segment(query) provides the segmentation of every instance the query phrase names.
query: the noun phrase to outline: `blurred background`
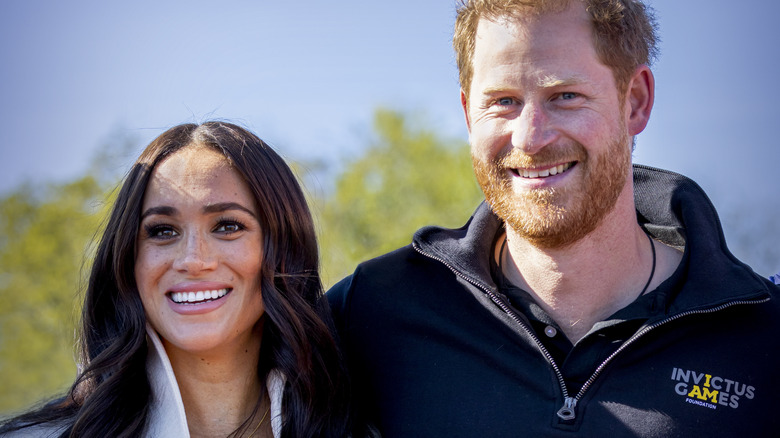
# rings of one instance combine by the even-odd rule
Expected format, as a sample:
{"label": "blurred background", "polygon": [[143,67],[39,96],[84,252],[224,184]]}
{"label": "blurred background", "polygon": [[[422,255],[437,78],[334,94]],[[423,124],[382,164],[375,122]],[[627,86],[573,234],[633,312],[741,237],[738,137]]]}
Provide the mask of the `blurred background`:
{"label": "blurred background", "polygon": [[[304,182],[319,224],[326,287],[350,272],[358,261],[408,243],[413,230],[428,224],[461,226],[482,197],[471,173],[451,40],[455,1],[264,1],[182,2],[141,0],[126,4],[85,0],[29,0],[0,2],[0,376],[0,416],[22,409],[44,396],[65,390],[75,375],[73,340],[78,304],[94,236],[111,201],[113,189],[146,143],[176,123],[224,119],[247,126],[291,161]],[[657,89],[655,109],[647,130],[638,137],[635,162],[665,168],[690,176],[704,188],[720,213],[730,250],[765,277],[780,270],[780,192],[778,174],[780,151],[773,131],[780,123],[780,106],[775,101],[774,81],[780,66],[778,54],[780,3],[763,0],[650,0],[660,23],[661,55],[654,67]]]}

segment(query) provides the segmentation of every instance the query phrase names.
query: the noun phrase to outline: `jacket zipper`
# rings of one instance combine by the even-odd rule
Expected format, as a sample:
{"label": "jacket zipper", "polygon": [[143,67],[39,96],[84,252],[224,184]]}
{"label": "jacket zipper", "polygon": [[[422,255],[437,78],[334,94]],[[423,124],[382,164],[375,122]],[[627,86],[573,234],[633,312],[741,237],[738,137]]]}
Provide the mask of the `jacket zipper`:
{"label": "jacket zipper", "polygon": [[581,388],[574,400],[575,405],[582,397],[608,364],[614,357],[634,343],[636,340],[658,327],[681,318],[693,315],[708,314],[718,312],[727,308],[738,305],[760,304],[768,302],[771,298],[767,297],[759,300],[745,301],[747,300],[737,300],[722,304],[713,308],[707,309],[687,311],[657,322],[642,329],[636,333],[622,344],[619,348],[603,361]]}
{"label": "jacket zipper", "polygon": [[569,396],[567,387],[561,371],[552,356],[536,335],[517,315],[504,301],[479,281],[471,278],[463,274],[446,261],[441,258],[432,255],[425,252],[414,242],[413,248],[421,254],[443,264],[447,267],[456,275],[462,278],[485,292],[495,304],[499,307],[513,320],[522,327],[535,343],[541,352],[551,365],[557,378],[564,400],[564,405],[557,413],[560,418],[567,420],[573,420],[575,416],[574,410],[577,400]]}
{"label": "jacket zipper", "polygon": [[768,302],[770,298],[765,298],[760,300],[748,301],[743,300],[728,302],[714,308],[683,312],[648,326],[636,333],[624,343],[598,366],[591,376],[583,385],[575,397],[570,397],[561,371],[554,359],[535,334],[501,298],[480,282],[460,272],[443,259],[424,252],[415,242],[413,248],[421,254],[445,265],[456,275],[484,291],[496,305],[502,309],[509,317],[521,326],[534,341],[541,352],[552,366],[558,380],[564,399],[564,404],[557,412],[557,416],[566,422],[576,419],[576,405],[610,362],[621,352],[641,337],[656,328],[683,317],[698,314],[714,313],[736,305],[757,304]]}

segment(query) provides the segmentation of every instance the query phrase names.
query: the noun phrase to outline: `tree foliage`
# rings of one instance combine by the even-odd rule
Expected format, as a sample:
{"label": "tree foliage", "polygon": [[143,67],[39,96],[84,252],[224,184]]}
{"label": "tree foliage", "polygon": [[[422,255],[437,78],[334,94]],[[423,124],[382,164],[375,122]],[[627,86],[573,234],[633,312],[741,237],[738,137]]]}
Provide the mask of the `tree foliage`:
{"label": "tree foliage", "polygon": [[110,188],[115,186],[123,169],[122,164],[137,146],[137,139],[122,128],[114,128],[91,160],[84,175],[68,182],[37,185],[26,184],[0,198],[0,319],[0,416],[23,409],[41,400],[64,392],[75,378],[75,330],[80,308],[83,288],[91,265],[92,253],[100,228],[112,202]]}
{"label": "tree foliage", "polygon": [[50,186],[42,190],[36,190],[30,186],[24,186],[0,200],[0,297],[0,358],[0,412],[6,412],[24,407],[42,398],[63,391],[75,376],[74,347],[74,333],[78,291],[81,283],[82,264],[100,220],[100,205],[95,203],[103,194],[100,184],[90,175],[69,183]]}
{"label": "tree foliage", "polygon": [[334,189],[324,200],[320,200],[321,224],[320,236],[322,251],[324,277],[327,283],[335,282],[352,271],[359,262],[410,243],[412,234],[420,227],[433,224],[454,227],[462,226],[483,196],[473,176],[468,145],[462,141],[447,141],[440,138],[433,132],[413,125],[410,118],[400,113],[387,110],[377,110],[374,119],[375,140],[348,164],[336,178]]}

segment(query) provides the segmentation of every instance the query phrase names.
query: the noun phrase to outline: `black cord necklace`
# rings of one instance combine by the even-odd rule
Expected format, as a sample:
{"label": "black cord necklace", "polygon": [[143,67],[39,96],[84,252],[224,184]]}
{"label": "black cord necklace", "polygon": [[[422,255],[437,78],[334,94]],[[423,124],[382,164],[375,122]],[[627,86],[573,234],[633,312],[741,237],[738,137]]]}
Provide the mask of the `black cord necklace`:
{"label": "black cord necklace", "polygon": [[644,287],[640,293],[637,297],[638,298],[645,294],[653,279],[656,267],[656,252],[654,243],[649,233],[646,230],[645,233],[648,238],[652,251],[652,266],[650,275]]}

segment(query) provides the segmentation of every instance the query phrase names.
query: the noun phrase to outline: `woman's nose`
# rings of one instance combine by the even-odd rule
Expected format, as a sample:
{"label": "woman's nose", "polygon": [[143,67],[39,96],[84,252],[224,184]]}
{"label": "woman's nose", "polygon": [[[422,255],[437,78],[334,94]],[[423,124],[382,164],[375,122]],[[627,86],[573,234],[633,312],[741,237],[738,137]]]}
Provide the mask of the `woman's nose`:
{"label": "woman's nose", "polygon": [[186,238],[181,241],[179,250],[173,266],[175,270],[191,273],[196,273],[201,271],[214,269],[217,264],[216,257],[210,249],[206,238],[197,232],[191,232],[187,234]]}

